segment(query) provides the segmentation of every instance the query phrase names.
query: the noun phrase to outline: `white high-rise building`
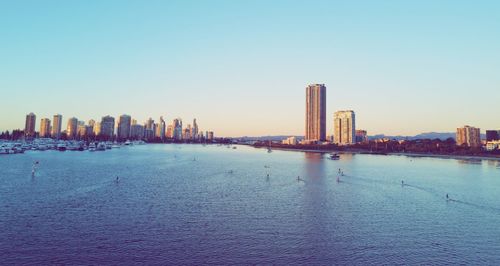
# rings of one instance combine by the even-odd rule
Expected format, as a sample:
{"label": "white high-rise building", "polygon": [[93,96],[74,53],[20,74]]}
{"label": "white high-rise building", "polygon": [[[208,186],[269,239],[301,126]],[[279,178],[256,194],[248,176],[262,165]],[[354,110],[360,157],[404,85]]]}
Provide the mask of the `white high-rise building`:
{"label": "white high-rise building", "polygon": [[345,145],[354,144],[356,141],[355,117],[355,113],[351,110],[345,111],[338,111],[334,113],[334,143],[340,145]]}

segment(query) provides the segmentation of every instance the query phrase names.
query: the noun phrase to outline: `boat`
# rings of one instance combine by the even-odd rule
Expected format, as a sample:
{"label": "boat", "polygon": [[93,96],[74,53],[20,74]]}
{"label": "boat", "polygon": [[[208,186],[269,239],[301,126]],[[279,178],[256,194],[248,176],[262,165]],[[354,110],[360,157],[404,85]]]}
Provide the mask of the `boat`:
{"label": "boat", "polygon": [[92,152],[96,151],[96,147],[95,142],[94,144],[93,142],[89,144],[89,148],[88,148],[90,152]]}
{"label": "boat", "polygon": [[128,140],[123,144],[125,145],[129,146],[127,145],[132,145],[132,143]]}
{"label": "boat", "polygon": [[330,153],[330,159],[335,160],[339,160],[340,158],[341,157],[337,154],[336,153],[332,153],[331,155]]}
{"label": "boat", "polygon": [[272,152],[272,149],[269,147],[268,146],[267,152],[270,153]]}
{"label": "boat", "polygon": [[67,144],[61,143],[57,145],[57,150],[62,151],[66,151],[67,148],[66,145]]}
{"label": "boat", "polygon": [[104,151],[106,150],[106,146],[105,143],[101,142],[99,143],[98,143],[96,147],[96,151]]}

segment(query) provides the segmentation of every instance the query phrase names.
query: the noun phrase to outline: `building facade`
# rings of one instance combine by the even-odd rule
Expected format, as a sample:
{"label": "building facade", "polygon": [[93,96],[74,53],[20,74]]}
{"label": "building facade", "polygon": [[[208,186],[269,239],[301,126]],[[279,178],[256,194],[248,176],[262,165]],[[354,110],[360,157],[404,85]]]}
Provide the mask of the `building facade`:
{"label": "building facade", "polygon": [[310,142],[321,141],[326,141],[326,88],[324,84],[313,84],[306,87],[306,121],[305,136],[305,140]]}
{"label": "building facade", "polygon": [[115,118],[108,115],[101,118],[101,120],[99,134],[100,137],[105,140],[109,140],[113,139],[114,133]]}
{"label": "building facade", "polygon": [[50,119],[46,118],[42,118],[44,119],[41,119],[40,132],[40,137],[45,138],[49,138],[51,135],[51,123]]}
{"label": "building facade", "polygon": [[355,113],[351,110],[345,111],[338,111],[334,113],[334,143],[340,145],[345,145],[354,144],[356,141],[355,117]]}
{"label": "building facade", "polygon": [[68,119],[66,132],[68,140],[69,139],[75,139],[77,135],[78,123],[78,119],[74,117]]}
{"label": "building facade", "polygon": [[52,127],[51,134],[52,138],[57,139],[59,139],[61,135],[62,125],[62,115],[58,114],[57,114],[53,116]]}
{"label": "building facade", "polygon": [[35,129],[36,125],[36,115],[33,113],[28,113],[30,114],[26,115],[25,125],[24,134],[26,138],[34,138],[36,135]]}
{"label": "building facade", "polygon": [[466,125],[467,126],[465,126],[461,128],[457,128],[456,137],[456,144],[459,146],[463,146],[472,147],[476,148],[481,147],[481,141],[480,128],[471,127]]}
{"label": "building facade", "polygon": [[132,116],[126,115],[121,115],[119,118],[117,132],[117,138],[120,140],[126,140],[130,137],[131,117]]}

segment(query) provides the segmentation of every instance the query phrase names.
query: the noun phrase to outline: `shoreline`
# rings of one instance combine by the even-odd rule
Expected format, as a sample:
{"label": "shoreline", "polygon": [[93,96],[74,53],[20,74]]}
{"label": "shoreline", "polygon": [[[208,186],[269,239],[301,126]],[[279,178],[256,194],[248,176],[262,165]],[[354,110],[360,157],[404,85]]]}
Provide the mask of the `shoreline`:
{"label": "shoreline", "polygon": [[[345,151],[334,151],[311,149],[305,149],[307,148],[301,149],[287,148],[277,147],[271,147],[272,150],[292,151],[301,152],[327,153],[331,153],[333,152],[341,154],[364,154],[369,155],[392,156],[401,156],[412,157],[431,158],[448,159],[461,160],[481,160],[500,161],[500,157],[494,156],[485,156],[463,155],[434,154],[409,153],[397,152],[377,153],[375,152],[373,153],[365,151],[355,151],[351,150]],[[266,147],[259,147],[251,146],[258,149],[268,148]]]}

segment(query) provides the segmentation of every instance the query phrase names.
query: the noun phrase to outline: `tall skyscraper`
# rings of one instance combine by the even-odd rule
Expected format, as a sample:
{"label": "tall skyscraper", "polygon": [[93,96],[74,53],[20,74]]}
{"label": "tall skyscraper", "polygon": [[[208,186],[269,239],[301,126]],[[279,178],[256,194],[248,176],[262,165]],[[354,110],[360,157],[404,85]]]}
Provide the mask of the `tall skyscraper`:
{"label": "tall skyscraper", "polygon": [[41,119],[40,132],[40,137],[45,138],[46,138],[50,137],[51,123],[50,119],[46,118],[42,118],[44,119]]}
{"label": "tall skyscraper", "polygon": [[53,116],[53,123],[51,132],[52,138],[57,139],[59,139],[61,134],[62,124],[62,115],[58,114],[57,114]]}
{"label": "tall skyscraper", "polygon": [[35,134],[36,120],[36,115],[33,113],[28,113],[30,114],[26,115],[25,125],[25,129],[24,131],[25,137],[30,138],[34,138],[36,133]]}
{"label": "tall skyscraper", "polygon": [[130,134],[131,120],[131,116],[127,115],[121,115],[119,119],[118,124],[117,136],[119,140],[126,140],[129,138]]}
{"label": "tall skyscraper", "polygon": [[306,116],[305,141],[326,141],[326,88],[324,84],[313,84],[306,87]]}
{"label": "tall skyscraper", "polygon": [[193,125],[191,129],[191,138],[196,140],[197,138],[198,140],[198,132],[199,130],[196,119],[193,119]]}
{"label": "tall skyscraper", "polygon": [[178,119],[174,119],[172,124],[173,130],[173,138],[176,140],[181,140],[182,138],[183,133],[182,130],[182,121],[179,117]]}
{"label": "tall skyscraper", "polygon": [[66,131],[68,139],[75,139],[77,135],[78,121],[78,119],[74,117],[73,117],[69,119],[68,120],[67,125],[67,129]]}
{"label": "tall skyscraper", "polygon": [[346,111],[338,111],[334,113],[334,143],[341,145],[354,144],[356,141],[355,118],[355,113],[351,109]]}
{"label": "tall skyscraper", "polygon": [[146,122],[144,128],[144,135],[145,139],[149,141],[154,140],[155,134],[154,120],[151,118],[149,118]]}
{"label": "tall skyscraper", "polygon": [[166,124],[162,116],[160,117],[160,121],[158,125],[157,132],[156,136],[160,138],[162,140],[164,140],[166,135]]}
{"label": "tall skyscraper", "polygon": [[480,128],[471,127],[466,125],[467,126],[465,126],[461,128],[457,128],[456,137],[456,144],[459,146],[476,147],[481,147],[481,141]]}
{"label": "tall skyscraper", "polygon": [[114,133],[115,118],[108,115],[109,116],[106,116],[102,117],[100,125],[100,137],[105,140],[108,140],[113,139]]}

